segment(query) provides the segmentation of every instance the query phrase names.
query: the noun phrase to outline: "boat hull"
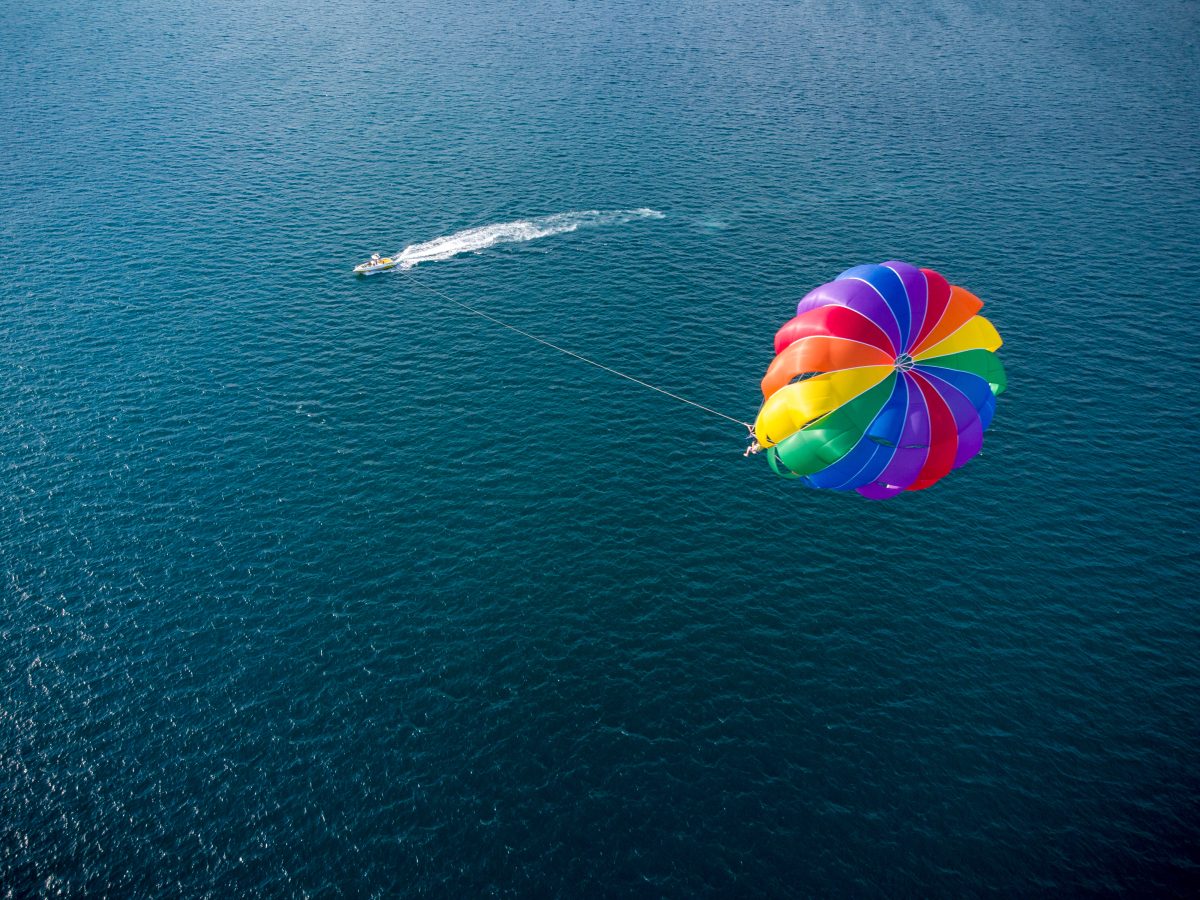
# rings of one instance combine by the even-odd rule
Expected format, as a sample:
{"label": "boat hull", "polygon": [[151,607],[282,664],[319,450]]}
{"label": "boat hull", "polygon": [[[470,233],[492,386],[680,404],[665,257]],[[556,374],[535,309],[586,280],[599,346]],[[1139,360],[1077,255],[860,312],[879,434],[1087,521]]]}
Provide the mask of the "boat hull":
{"label": "boat hull", "polygon": [[366,276],[375,274],[383,271],[387,271],[395,268],[397,264],[394,262],[385,264],[373,265],[360,264],[353,269],[354,274]]}

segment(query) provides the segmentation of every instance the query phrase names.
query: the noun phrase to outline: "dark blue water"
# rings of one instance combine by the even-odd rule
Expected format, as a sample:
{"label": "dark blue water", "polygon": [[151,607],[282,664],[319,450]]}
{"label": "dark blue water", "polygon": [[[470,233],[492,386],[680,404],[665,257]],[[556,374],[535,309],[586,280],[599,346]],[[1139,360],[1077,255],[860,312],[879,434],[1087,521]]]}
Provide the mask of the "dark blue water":
{"label": "dark blue water", "polygon": [[[68,2],[0,9],[0,896],[898,896],[1189,894],[1200,882],[1200,633],[1196,596],[1195,268],[1200,231],[1200,10],[1194,2],[662,3],[393,4]],[[931,490],[882,503],[797,488],[741,454],[742,429],[470,317],[400,274],[356,281],[347,270],[363,258],[475,227],[577,210],[661,211],[417,265],[421,281],[527,330],[738,418],[753,418],[774,332],[806,291],[854,264],[898,258],[937,269],[985,299],[1011,380],[981,456]]]}

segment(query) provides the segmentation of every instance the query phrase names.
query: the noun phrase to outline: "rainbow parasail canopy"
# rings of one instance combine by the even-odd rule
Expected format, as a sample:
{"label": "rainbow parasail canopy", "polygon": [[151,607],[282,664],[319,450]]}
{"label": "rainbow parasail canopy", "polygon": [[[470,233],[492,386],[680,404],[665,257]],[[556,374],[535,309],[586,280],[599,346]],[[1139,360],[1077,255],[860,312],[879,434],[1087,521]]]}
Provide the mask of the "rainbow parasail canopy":
{"label": "rainbow parasail canopy", "polygon": [[854,267],[804,296],[795,316],[775,334],[775,357],[762,381],[764,400],[753,429],[776,474],[802,479],[809,487],[855,491],[870,499],[885,499],[903,491],[926,489],[977,454],[1006,382],[1004,370],[995,353],[1003,342],[990,322],[978,314],[984,303],[962,287],[950,285],[941,274],[897,261]]}

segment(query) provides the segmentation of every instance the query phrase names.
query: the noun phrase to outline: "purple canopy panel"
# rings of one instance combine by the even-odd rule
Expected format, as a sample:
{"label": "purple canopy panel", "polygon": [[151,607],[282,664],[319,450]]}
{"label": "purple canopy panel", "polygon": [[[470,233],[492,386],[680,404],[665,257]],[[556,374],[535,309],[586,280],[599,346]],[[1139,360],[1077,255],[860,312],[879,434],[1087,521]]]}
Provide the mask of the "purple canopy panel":
{"label": "purple canopy panel", "polygon": [[979,411],[969,397],[957,387],[948,381],[921,368],[918,373],[932,386],[948,405],[954,418],[958,432],[958,447],[952,469],[957,469],[979,453],[983,442],[984,426]]}
{"label": "purple canopy panel", "polygon": [[889,463],[874,481],[857,489],[862,496],[872,499],[885,499],[903,491],[918,477],[928,457],[930,440],[930,419],[927,405],[921,392],[906,372],[904,377],[909,383],[909,404],[905,422],[896,451]]}
{"label": "purple canopy panel", "polygon": [[900,277],[907,293],[910,307],[910,332],[908,344],[902,351],[908,352],[915,340],[915,336],[920,329],[926,314],[928,295],[927,284],[924,274],[917,268],[901,261],[893,260],[882,264],[891,269]]}

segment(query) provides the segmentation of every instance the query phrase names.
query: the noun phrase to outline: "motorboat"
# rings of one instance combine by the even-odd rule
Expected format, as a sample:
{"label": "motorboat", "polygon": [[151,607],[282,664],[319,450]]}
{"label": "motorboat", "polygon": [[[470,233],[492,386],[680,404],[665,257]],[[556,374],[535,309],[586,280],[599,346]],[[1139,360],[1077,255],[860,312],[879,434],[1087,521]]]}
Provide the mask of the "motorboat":
{"label": "motorboat", "polygon": [[394,268],[398,264],[398,260],[393,257],[381,257],[378,253],[374,253],[370,259],[354,267],[353,272],[360,275],[368,275]]}

